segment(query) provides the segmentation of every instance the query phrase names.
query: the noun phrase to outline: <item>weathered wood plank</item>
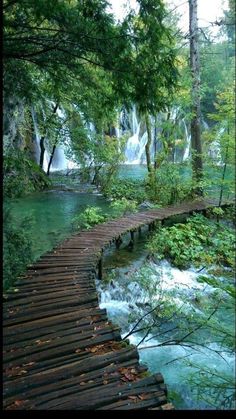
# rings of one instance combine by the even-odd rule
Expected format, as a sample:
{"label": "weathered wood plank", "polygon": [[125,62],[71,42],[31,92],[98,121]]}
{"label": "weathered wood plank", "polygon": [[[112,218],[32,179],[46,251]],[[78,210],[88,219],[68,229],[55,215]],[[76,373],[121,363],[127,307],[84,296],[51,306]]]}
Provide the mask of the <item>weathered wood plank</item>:
{"label": "weathered wood plank", "polygon": [[91,231],[84,230],[67,238],[53,250],[41,256],[39,260],[28,267],[26,275],[19,277],[15,285],[15,291],[4,294],[3,352],[4,358],[4,409],[57,409],[137,410],[165,410],[172,409],[172,405],[167,403],[166,390],[161,373],[144,379],[137,375],[129,383],[121,368],[130,368],[134,371],[143,369],[138,362],[138,351],[130,346],[122,349],[119,345],[120,333],[107,319],[106,310],[99,309],[95,285],[95,276],[98,262],[102,254],[102,250],[127,232],[131,232],[133,240],[135,231],[145,225],[154,225],[155,221],[161,221],[175,215],[203,211],[216,205],[213,201],[198,201],[163,208],[148,210],[122,217],[94,227]]}

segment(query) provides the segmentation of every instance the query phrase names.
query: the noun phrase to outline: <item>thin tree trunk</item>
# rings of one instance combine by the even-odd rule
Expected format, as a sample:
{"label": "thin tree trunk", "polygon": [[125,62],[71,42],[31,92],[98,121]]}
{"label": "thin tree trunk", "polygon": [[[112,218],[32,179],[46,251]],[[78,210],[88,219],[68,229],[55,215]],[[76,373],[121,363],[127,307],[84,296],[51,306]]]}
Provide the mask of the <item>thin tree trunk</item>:
{"label": "thin tree trunk", "polygon": [[157,167],[157,163],[156,159],[157,153],[157,116],[155,116],[155,121],[154,136],[154,171],[156,171]]}
{"label": "thin tree trunk", "polygon": [[42,170],[43,168],[44,155],[45,151],[44,142],[45,138],[43,135],[40,139],[40,160],[39,164],[41,168]]}
{"label": "thin tree trunk", "polygon": [[[42,170],[43,168],[43,163],[44,159],[45,149],[44,142],[46,133],[45,135],[41,137],[40,142],[40,160],[39,164],[41,168]],[[51,117],[49,119],[48,123],[50,122],[53,116],[56,112],[59,106],[58,102],[53,109],[53,111]],[[46,128],[45,131],[47,131]],[[55,150],[54,151],[55,153]]]}
{"label": "thin tree trunk", "polygon": [[[200,124],[200,66],[198,44],[198,33],[197,10],[197,0],[189,0],[189,19],[190,41],[190,62],[192,77],[192,109],[191,132],[192,163],[193,176],[193,180],[197,182],[197,183],[201,181],[203,176],[202,149],[201,141]],[[201,187],[197,187],[196,192],[199,195],[204,195]]]}
{"label": "thin tree trunk", "polygon": [[147,135],[148,137],[147,142],[145,147],[146,159],[148,172],[151,174],[153,172],[152,167],[151,161],[150,148],[152,139],[151,134],[151,128],[149,116],[147,112],[145,114],[145,120],[147,131]]}
{"label": "thin tree trunk", "polygon": [[51,153],[48,165],[47,172],[47,176],[49,176],[50,172],[50,168],[52,163],[56,148],[57,144],[56,142],[53,146],[52,153]]}
{"label": "thin tree trunk", "polygon": [[[218,206],[220,207],[222,202],[224,186],[223,185],[225,178],[226,171],[227,165],[228,156],[229,146],[229,140],[228,140],[225,153],[225,161],[223,169],[222,177],[221,182],[221,187],[220,191],[219,202]],[[228,136],[229,134],[229,128],[228,126],[227,130]]]}

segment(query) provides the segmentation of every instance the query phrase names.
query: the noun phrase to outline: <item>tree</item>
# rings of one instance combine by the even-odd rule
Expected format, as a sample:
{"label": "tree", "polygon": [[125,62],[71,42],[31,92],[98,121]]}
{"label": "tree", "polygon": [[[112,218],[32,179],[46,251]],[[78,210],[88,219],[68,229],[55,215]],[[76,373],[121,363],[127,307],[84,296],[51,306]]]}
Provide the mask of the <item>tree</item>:
{"label": "tree", "polygon": [[[193,176],[193,180],[199,184],[203,177],[202,147],[201,142],[200,119],[200,67],[199,58],[198,35],[197,10],[197,0],[189,0],[189,14],[190,58],[190,63],[192,75],[192,108],[191,131],[192,164]],[[201,187],[197,186],[196,191],[197,195],[202,195],[203,191]]]}
{"label": "tree", "polygon": [[139,15],[129,17],[132,21],[132,27],[134,39],[133,62],[131,69],[133,77],[133,90],[131,94],[132,100],[137,106],[139,113],[143,116],[147,130],[147,141],[145,149],[146,153],[147,168],[149,173],[150,180],[154,178],[154,168],[151,163],[150,144],[151,146],[152,138],[150,115],[154,115],[161,110],[165,110],[171,99],[176,86],[178,73],[175,59],[176,55],[174,38],[172,29],[168,27],[165,21],[167,13],[162,0],[139,0]]}

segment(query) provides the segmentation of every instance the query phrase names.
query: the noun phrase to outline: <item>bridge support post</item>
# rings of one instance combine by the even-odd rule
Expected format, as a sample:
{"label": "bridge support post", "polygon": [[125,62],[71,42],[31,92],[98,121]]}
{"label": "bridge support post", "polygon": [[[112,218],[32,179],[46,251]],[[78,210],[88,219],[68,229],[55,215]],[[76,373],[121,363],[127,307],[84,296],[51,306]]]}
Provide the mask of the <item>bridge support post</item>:
{"label": "bridge support post", "polygon": [[99,258],[98,267],[98,279],[101,280],[102,280],[103,274],[103,262],[102,255],[100,259]]}
{"label": "bridge support post", "polygon": [[115,241],[116,249],[119,249],[123,241],[122,240],[121,236],[119,236]]}
{"label": "bridge support post", "polygon": [[155,224],[156,223],[152,222],[148,225],[148,230],[151,231],[153,231],[154,230]]}
{"label": "bridge support post", "polygon": [[131,239],[128,246],[129,248],[133,248],[134,246],[134,231],[130,231]]}

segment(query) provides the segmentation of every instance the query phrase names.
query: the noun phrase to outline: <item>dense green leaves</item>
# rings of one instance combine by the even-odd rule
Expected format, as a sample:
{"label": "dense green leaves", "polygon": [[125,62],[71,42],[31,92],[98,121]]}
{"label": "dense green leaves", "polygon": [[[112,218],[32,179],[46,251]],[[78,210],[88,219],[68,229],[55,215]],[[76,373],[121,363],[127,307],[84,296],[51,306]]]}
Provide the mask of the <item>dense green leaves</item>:
{"label": "dense green leaves", "polygon": [[148,246],[149,250],[159,259],[167,258],[171,260],[174,265],[182,269],[186,269],[192,265],[197,266],[220,265],[234,268],[234,249],[235,239],[233,230],[221,225],[215,224],[209,221],[200,215],[196,215],[187,220],[186,224],[179,224],[159,230],[153,237]]}
{"label": "dense green leaves", "polygon": [[17,277],[25,271],[26,267],[32,260],[32,239],[27,232],[27,228],[30,221],[31,221],[29,217],[25,217],[25,219],[20,223],[16,224],[16,220],[13,220],[11,213],[8,207],[4,204],[3,211],[3,252],[4,256],[3,263],[3,288],[7,289],[13,284]]}
{"label": "dense green leaves", "polygon": [[34,161],[27,157],[24,152],[19,151],[15,151],[11,153],[7,153],[4,157],[3,164],[3,171],[4,175],[3,184],[3,191],[5,197],[17,197],[31,193],[38,190],[42,190],[50,186],[51,183],[44,173]]}

